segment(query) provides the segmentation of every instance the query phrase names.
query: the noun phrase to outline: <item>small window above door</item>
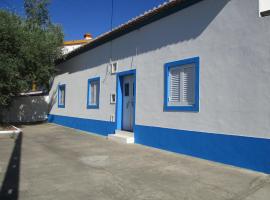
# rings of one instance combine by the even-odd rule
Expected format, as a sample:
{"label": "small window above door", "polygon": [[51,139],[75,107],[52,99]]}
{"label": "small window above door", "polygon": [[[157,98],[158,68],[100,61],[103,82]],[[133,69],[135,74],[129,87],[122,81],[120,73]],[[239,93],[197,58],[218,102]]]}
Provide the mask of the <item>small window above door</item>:
{"label": "small window above door", "polygon": [[269,16],[270,14],[270,0],[259,0],[259,8],[260,16],[262,17]]}
{"label": "small window above door", "polygon": [[64,84],[60,85],[58,87],[58,108],[65,108],[65,99],[66,93],[65,95],[66,91],[66,85]]}

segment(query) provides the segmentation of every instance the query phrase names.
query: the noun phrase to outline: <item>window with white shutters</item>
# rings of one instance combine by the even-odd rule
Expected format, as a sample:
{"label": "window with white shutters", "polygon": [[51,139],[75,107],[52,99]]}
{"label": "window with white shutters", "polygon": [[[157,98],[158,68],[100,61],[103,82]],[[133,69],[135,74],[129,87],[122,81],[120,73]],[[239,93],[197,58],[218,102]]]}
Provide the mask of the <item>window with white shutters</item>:
{"label": "window with white shutters", "polygon": [[60,108],[64,108],[65,106],[65,84],[61,85],[59,85],[58,88],[58,107]]}
{"label": "window with white shutters", "polygon": [[89,79],[88,82],[88,89],[87,104],[87,108],[98,108],[99,104],[99,85],[100,83],[99,78],[92,78],[94,79]]}
{"label": "window with white shutters", "polygon": [[198,57],[194,58],[173,62],[165,64],[165,103],[165,110],[176,110],[197,111],[198,109],[198,87],[199,89],[198,81],[199,59]]}
{"label": "window with white shutters", "polygon": [[64,105],[65,92],[62,88],[60,91],[61,91],[60,94],[61,94],[60,97],[60,105]]}
{"label": "window with white shutters", "polygon": [[90,101],[89,104],[92,105],[96,105],[97,103],[97,86],[98,82],[97,81],[93,81],[92,83],[91,81],[90,90],[91,90],[90,93],[90,99],[89,97]]}
{"label": "window with white shutters", "polygon": [[190,64],[184,66],[172,68],[170,71],[170,76],[169,74],[170,80],[170,90],[169,101],[170,105],[190,105],[194,104],[194,82],[195,70],[195,66],[194,64]]}

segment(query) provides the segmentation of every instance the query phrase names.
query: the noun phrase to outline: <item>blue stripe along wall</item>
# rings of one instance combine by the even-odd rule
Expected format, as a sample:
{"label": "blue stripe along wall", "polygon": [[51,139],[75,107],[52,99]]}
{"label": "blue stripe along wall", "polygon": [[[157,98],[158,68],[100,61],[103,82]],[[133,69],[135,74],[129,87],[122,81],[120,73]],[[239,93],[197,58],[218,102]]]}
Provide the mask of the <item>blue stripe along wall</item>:
{"label": "blue stripe along wall", "polygon": [[[141,144],[157,148],[179,153],[227,164],[258,171],[270,174],[270,139],[248,137],[229,135],[209,133],[174,129],[156,127],[139,125],[135,125],[134,129],[135,137],[135,142]],[[116,128],[116,123],[112,122],[64,116],[54,115],[48,115],[48,121],[65,126],[85,131],[96,133],[105,136],[114,132]]]}
{"label": "blue stripe along wall", "polygon": [[73,117],[64,116],[54,115],[50,115],[52,114],[48,115],[48,122],[50,122],[65,126],[85,131],[90,132],[96,133],[101,135],[106,136],[109,134],[114,133],[116,126],[114,122],[105,121],[89,119]]}
{"label": "blue stripe along wall", "polygon": [[205,159],[254,170],[270,174],[270,139],[257,138],[210,133],[191,131],[171,129],[165,128],[136,125],[135,128],[135,142],[141,144],[170,151],[188,155]]}

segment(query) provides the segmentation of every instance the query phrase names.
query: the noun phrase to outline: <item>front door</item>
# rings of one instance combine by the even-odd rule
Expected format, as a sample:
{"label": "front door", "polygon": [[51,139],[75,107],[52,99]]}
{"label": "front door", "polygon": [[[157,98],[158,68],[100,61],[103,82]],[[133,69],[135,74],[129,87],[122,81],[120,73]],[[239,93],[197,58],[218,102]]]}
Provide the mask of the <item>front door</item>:
{"label": "front door", "polygon": [[123,79],[123,106],[122,125],[122,129],[128,131],[133,131],[134,119],[134,113],[135,101],[134,96],[135,92],[134,81],[134,76],[132,75],[128,75],[130,76],[125,76]]}

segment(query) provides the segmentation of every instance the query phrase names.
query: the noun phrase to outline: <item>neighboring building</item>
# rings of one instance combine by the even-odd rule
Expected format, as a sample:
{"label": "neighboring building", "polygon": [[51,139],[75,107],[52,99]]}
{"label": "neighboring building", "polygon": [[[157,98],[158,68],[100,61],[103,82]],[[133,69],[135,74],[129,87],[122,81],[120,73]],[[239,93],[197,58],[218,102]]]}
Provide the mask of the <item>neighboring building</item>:
{"label": "neighboring building", "polygon": [[141,144],[232,165],[264,172],[270,173],[270,64],[270,16],[266,16],[270,8],[265,7],[261,14],[258,0],[174,0],[160,6],[93,40],[89,43],[67,54],[66,58],[58,61],[59,72],[55,78],[50,94],[52,108],[49,117],[49,121],[66,126],[104,135],[116,133],[115,137],[126,136],[120,130],[134,131],[135,143]]}
{"label": "neighboring building", "polygon": [[88,43],[92,40],[92,35],[90,33],[86,33],[84,36],[84,40],[80,40],[64,41],[62,52],[63,50],[63,54],[65,54],[69,53],[74,50]]}

